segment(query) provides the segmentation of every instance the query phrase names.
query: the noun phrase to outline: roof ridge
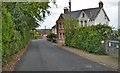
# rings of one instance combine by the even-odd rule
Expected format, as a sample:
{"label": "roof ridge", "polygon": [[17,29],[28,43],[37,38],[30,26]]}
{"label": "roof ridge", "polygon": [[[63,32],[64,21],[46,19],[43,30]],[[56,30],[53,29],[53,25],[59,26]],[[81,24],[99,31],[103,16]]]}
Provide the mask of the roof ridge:
{"label": "roof ridge", "polygon": [[94,7],[96,8],[91,8],[83,9],[81,10],[86,10],[97,9],[101,9],[98,7]]}
{"label": "roof ridge", "polygon": [[[72,11],[67,13],[67,14],[70,13],[74,12],[87,10],[96,9],[101,9],[98,7],[94,7],[96,8],[90,8],[78,10]],[[63,15],[64,15],[64,14],[63,13]]]}

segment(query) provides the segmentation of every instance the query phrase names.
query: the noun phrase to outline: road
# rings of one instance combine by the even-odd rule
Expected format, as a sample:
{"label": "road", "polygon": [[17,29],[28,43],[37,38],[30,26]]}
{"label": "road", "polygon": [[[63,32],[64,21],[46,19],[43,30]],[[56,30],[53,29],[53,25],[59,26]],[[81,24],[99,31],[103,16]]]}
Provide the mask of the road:
{"label": "road", "polygon": [[36,40],[32,40],[31,44],[30,45],[27,50],[21,58],[17,63],[15,68],[14,71],[111,71],[111,69],[102,65],[87,59],[74,54],[65,50],[60,47],[56,46],[44,39],[40,39]]}

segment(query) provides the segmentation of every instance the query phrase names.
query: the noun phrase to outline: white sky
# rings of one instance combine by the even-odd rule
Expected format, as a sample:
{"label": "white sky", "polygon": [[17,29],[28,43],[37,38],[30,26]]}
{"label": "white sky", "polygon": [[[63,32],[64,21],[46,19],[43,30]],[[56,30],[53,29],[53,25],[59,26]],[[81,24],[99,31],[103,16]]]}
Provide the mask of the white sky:
{"label": "white sky", "polygon": [[[46,17],[45,21],[39,25],[41,25],[41,26],[37,28],[40,29],[44,29],[46,25],[46,28],[51,28],[54,24],[55,26],[56,21],[61,13],[65,12],[64,11],[64,9],[63,11],[64,7],[68,7],[69,5],[68,4],[69,0],[56,0],[56,2],[58,6],[58,8],[56,8],[56,6],[52,3],[48,4],[52,7],[49,9],[51,11],[51,15]],[[110,21],[109,25],[113,27],[118,28],[118,4],[119,0],[101,0],[104,4],[104,8],[110,20]],[[98,7],[98,4],[100,0],[71,0],[71,9],[72,11],[84,9]]]}

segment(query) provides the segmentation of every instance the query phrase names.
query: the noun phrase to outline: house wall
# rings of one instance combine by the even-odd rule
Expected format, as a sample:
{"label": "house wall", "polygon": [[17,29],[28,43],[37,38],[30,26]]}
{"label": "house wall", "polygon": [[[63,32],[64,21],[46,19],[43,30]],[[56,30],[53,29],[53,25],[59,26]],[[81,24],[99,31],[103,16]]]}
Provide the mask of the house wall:
{"label": "house wall", "polygon": [[[80,26],[85,26],[85,20],[87,22],[87,26],[91,25],[89,24],[93,22],[90,22],[88,16],[83,12],[82,11],[79,17],[79,22]],[[83,21],[83,24],[80,22]],[[84,18],[83,16],[84,13]]]}
{"label": "house wall", "polygon": [[[56,23],[57,25],[57,43],[61,45],[63,45],[65,42],[64,37],[63,33],[64,35],[64,28],[60,28],[60,24],[63,25],[62,22],[63,24],[64,19],[60,16],[57,21]],[[61,33],[62,36],[60,36]],[[62,38],[61,39],[61,37],[62,37]]]}
{"label": "house wall", "polygon": [[[63,25],[63,23],[64,19],[60,16],[57,22],[57,34],[58,40],[63,39],[64,41],[64,28],[60,28],[61,26],[59,25]],[[60,36],[60,34],[61,34],[61,35]]]}
{"label": "house wall", "polygon": [[101,24],[99,23],[103,24],[107,24],[108,26],[109,22],[106,16],[105,17],[105,12],[104,14],[103,10],[102,8],[95,20],[95,24],[94,22],[95,26],[97,24]]}
{"label": "house wall", "polygon": [[52,28],[52,33],[57,34],[57,28]]}
{"label": "house wall", "polygon": [[89,21],[89,25],[95,25],[95,21]]}

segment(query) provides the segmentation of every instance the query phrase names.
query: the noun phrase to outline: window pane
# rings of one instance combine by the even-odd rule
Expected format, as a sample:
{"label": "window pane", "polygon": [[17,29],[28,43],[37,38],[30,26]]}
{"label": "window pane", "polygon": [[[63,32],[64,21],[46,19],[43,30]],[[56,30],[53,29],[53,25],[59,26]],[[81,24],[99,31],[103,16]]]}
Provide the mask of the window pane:
{"label": "window pane", "polygon": [[62,34],[60,32],[60,40],[62,38]]}
{"label": "window pane", "polygon": [[83,17],[85,16],[83,12],[82,18],[85,18]]}
{"label": "window pane", "polygon": [[61,29],[61,22],[59,25]]}

